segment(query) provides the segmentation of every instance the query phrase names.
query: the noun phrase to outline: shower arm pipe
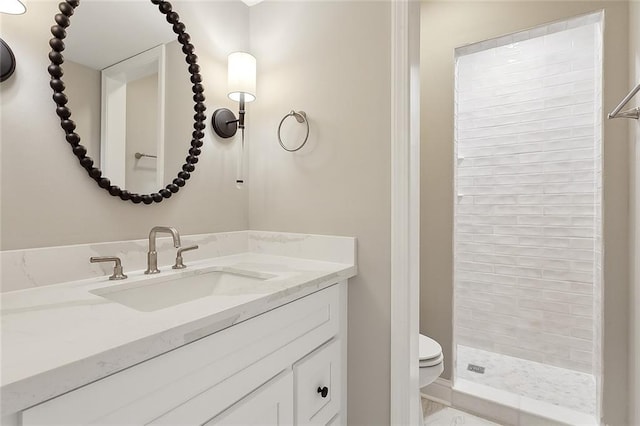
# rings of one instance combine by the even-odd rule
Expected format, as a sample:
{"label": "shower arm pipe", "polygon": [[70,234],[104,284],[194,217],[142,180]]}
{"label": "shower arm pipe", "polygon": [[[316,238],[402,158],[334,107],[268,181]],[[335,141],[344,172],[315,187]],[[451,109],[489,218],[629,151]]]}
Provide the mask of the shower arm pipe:
{"label": "shower arm pipe", "polygon": [[640,107],[633,108],[625,111],[620,111],[640,90],[640,83],[635,86],[620,103],[608,116],[609,119],[618,118],[631,118],[636,119],[640,118]]}

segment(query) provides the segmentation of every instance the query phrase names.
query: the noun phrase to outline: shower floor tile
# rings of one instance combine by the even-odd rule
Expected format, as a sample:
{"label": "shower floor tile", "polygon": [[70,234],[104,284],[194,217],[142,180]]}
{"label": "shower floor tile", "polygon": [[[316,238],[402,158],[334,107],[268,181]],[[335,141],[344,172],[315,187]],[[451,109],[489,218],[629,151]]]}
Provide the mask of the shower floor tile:
{"label": "shower floor tile", "polygon": [[[596,410],[596,385],[594,375],[557,367],[460,345],[457,345],[456,378],[463,379],[530,398],[584,413],[594,415]],[[484,374],[473,372],[467,369],[469,364],[485,367]]]}

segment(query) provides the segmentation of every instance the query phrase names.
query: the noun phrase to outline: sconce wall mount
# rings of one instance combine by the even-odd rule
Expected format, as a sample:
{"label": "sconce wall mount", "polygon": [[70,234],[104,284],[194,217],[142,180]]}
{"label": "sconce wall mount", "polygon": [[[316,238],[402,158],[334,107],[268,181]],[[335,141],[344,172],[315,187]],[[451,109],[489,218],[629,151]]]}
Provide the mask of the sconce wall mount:
{"label": "sconce wall mount", "polygon": [[[0,82],[7,80],[15,71],[16,63],[15,55],[9,46],[4,40],[0,39]],[[2,0],[0,7],[0,13],[15,15],[19,15],[26,12],[26,6],[19,0]]]}
{"label": "sconce wall mount", "polygon": [[10,47],[6,44],[4,40],[0,39],[0,83],[6,80],[14,73],[16,66],[16,62],[15,57]]}
{"label": "sconce wall mount", "polygon": [[236,133],[238,128],[238,121],[232,111],[226,108],[220,108],[215,110],[212,116],[212,125],[214,130],[216,134],[222,138],[229,138],[233,137]]}

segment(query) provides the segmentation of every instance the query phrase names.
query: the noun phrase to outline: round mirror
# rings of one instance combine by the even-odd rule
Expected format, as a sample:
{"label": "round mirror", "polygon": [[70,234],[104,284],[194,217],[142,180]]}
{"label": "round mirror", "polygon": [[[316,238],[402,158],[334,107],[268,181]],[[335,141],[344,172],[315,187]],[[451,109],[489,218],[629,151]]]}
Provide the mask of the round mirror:
{"label": "round mirror", "polygon": [[[146,2],[83,1],[80,7],[80,0],[67,0],[60,3],[52,33],[49,71],[56,109],[72,151],[91,178],[112,195],[136,203],[150,204],[168,198],[187,182],[195,168],[201,148],[206,116],[200,71],[193,46],[183,24],[169,2],[161,0]],[[156,7],[161,13],[156,21],[150,23],[148,18]]]}

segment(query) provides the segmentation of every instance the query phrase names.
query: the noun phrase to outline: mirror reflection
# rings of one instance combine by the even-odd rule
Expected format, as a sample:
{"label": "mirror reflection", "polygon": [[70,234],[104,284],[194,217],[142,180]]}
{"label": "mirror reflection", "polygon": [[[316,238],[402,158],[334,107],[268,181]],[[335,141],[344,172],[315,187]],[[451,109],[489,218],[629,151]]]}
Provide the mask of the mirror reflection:
{"label": "mirror reflection", "polygon": [[[114,185],[135,193],[152,193],[165,186],[180,169],[189,146],[191,132],[193,103],[189,75],[183,53],[170,24],[151,2],[124,2],[83,0],[76,9],[67,32],[64,67],[66,92],[77,129],[90,156]],[[149,19],[150,15],[157,15],[157,19]]]}

